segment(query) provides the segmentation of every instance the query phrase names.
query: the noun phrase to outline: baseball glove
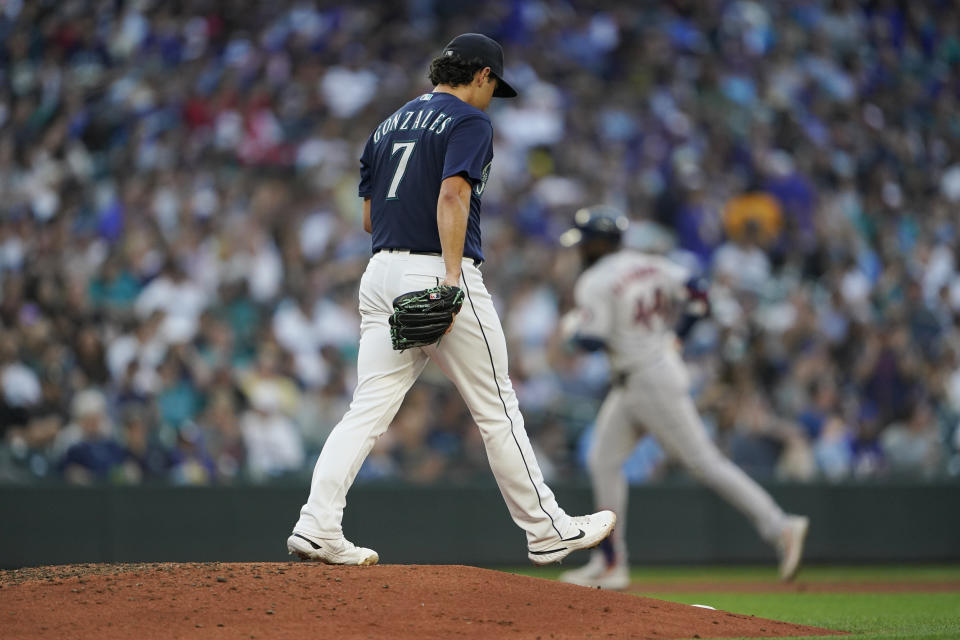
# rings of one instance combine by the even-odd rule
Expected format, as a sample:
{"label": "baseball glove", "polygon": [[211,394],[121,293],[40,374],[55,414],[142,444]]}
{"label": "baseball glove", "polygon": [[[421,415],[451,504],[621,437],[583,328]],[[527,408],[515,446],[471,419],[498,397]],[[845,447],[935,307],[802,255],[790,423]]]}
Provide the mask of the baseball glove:
{"label": "baseball glove", "polygon": [[409,292],[399,296],[393,300],[394,311],[389,320],[392,345],[394,350],[402,351],[407,349],[426,346],[437,343],[447,331],[453,322],[455,315],[460,311],[464,298],[464,293],[459,287],[448,285],[442,285],[432,288]]}

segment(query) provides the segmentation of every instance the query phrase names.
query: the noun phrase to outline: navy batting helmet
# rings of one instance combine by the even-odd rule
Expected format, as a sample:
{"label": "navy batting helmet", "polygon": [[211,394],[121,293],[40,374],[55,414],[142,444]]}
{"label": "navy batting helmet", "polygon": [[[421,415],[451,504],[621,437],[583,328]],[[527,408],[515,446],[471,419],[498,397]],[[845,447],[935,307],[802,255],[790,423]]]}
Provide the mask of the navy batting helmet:
{"label": "navy batting helmet", "polygon": [[606,205],[596,205],[579,209],[574,216],[574,227],[561,234],[559,241],[563,247],[572,247],[592,238],[602,238],[618,243],[629,224],[627,217],[616,208]]}

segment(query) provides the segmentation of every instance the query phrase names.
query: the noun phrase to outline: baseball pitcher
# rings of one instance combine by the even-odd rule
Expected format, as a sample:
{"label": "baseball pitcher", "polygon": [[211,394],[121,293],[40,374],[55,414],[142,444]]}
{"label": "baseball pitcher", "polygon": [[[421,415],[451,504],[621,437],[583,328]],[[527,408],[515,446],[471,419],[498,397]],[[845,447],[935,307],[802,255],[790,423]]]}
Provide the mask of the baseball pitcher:
{"label": "baseball pitcher", "polygon": [[350,408],[326,441],[315,467],[309,497],[287,542],[289,553],[330,564],[372,565],[380,560],[375,550],[355,546],[343,536],[341,524],[348,489],[377,438],[387,429],[403,399],[429,359],[435,362],[457,387],[479,427],[492,470],[514,522],[526,532],[529,559],[537,565],[560,561],[574,550],[593,547],[612,532],[616,517],[609,511],[578,517],[567,516],[545,483],[531,447],[508,373],[506,344],[500,322],[479,268],[485,257],[481,248],[480,221],[481,200],[493,161],[492,124],[485,112],[493,97],[513,98],[517,92],[504,80],[502,51],[498,43],[481,34],[464,34],[452,40],[430,66],[429,76],[435,90],[413,99],[386,118],[370,135],[362,155],[359,195],[363,200],[364,226],[371,233],[373,254],[358,287],[361,330],[358,359],[358,382]]}

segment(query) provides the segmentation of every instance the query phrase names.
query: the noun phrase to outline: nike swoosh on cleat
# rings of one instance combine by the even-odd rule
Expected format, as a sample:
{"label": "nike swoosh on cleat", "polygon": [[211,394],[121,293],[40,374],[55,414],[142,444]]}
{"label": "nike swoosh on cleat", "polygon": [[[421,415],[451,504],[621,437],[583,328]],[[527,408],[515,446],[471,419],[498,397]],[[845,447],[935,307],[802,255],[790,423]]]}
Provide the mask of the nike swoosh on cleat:
{"label": "nike swoosh on cleat", "polygon": [[[566,550],[566,547],[562,547],[544,551],[530,551],[531,554],[536,555],[544,555],[552,553]],[[575,536],[561,540],[565,542],[570,541],[581,539],[586,535],[583,529],[580,529],[578,534]]]}
{"label": "nike swoosh on cleat", "polygon": [[542,551],[529,551],[530,554],[537,555],[544,555],[557,552],[566,550],[566,547],[559,548]]}
{"label": "nike swoosh on cleat", "polygon": [[293,533],[294,537],[296,537],[306,541],[307,541],[315,550],[323,548],[322,547],[306,537],[299,534]]}

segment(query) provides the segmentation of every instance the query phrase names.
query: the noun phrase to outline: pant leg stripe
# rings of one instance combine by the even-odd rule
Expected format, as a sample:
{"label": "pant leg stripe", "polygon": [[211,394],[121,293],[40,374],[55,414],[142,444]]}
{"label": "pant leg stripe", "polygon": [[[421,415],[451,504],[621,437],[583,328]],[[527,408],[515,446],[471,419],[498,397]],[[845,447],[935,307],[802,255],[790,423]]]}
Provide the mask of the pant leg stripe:
{"label": "pant leg stripe", "polygon": [[544,513],[550,519],[552,528],[557,532],[558,537],[563,538],[562,534],[558,530],[552,517],[543,507],[541,498],[531,474],[521,447],[514,432],[514,424],[504,401],[500,387],[496,377],[496,371],[491,349],[483,328],[482,323],[476,310],[468,287],[466,274],[464,274],[463,281],[468,300],[479,327],[487,349],[494,381],[498,395],[511,428],[511,434],[517,447],[529,479],[537,496],[539,506]]}

